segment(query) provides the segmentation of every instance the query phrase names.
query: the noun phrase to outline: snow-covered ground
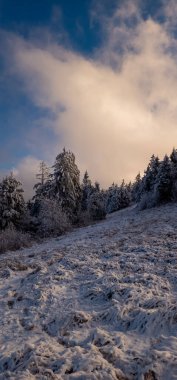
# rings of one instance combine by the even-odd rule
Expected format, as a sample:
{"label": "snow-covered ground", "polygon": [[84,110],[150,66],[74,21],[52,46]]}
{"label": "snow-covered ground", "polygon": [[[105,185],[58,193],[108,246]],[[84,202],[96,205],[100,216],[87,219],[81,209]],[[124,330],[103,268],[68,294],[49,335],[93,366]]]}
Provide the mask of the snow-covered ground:
{"label": "snow-covered ground", "polygon": [[132,208],[110,215],[107,220],[94,225],[76,230],[60,238],[49,240],[43,244],[28,249],[6,254],[0,255],[0,379],[42,379],[76,379],[81,380],[103,379],[172,380],[177,379],[177,204],[140,212]]}

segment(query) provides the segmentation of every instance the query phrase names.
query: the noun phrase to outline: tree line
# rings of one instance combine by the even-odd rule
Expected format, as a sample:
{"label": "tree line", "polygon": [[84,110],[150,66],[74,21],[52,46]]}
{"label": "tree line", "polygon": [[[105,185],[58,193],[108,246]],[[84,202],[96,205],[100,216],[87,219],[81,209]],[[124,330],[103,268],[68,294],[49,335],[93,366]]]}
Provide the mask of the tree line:
{"label": "tree line", "polygon": [[167,155],[166,154],[161,162],[158,156],[152,155],[148,165],[142,177],[138,174],[132,187],[132,199],[138,203],[139,209],[143,209],[153,207],[169,202],[173,201],[177,201],[177,151],[174,147],[170,156]]}
{"label": "tree line", "polygon": [[43,161],[40,165],[40,173],[36,174],[39,181],[34,187],[35,194],[32,199],[25,203],[23,195],[24,192],[21,183],[15,178],[13,174],[4,178],[0,184],[0,230],[5,230],[13,227],[23,232],[28,232],[33,235],[43,236],[41,237],[58,235],[68,230],[73,226],[79,226],[86,225],[94,221],[104,219],[107,213],[112,213],[128,206],[133,203],[137,203],[139,209],[143,209],[156,206],[171,201],[177,201],[177,150],[174,148],[169,158],[166,154],[164,158],[161,162],[158,157],[153,155],[142,177],[139,172],[133,183],[126,184],[124,180],[118,185],[113,183],[108,189],[103,190],[98,182],[92,184],[87,170],[81,182],[80,179],[80,172],[76,163],[75,156],[71,151],[64,150],[58,154],[52,167],[51,174]]}

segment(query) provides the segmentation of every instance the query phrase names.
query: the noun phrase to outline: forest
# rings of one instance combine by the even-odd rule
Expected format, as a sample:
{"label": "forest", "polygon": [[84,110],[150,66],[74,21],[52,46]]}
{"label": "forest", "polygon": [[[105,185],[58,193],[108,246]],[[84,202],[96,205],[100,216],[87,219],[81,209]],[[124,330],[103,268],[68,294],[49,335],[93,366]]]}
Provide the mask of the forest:
{"label": "forest", "polygon": [[23,185],[16,179],[12,173],[4,178],[0,184],[0,231],[1,236],[0,251],[2,252],[8,249],[16,249],[31,244],[31,240],[42,239],[51,236],[58,236],[74,228],[88,225],[99,220],[105,219],[107,214],[114,212],[129,206],[135,203],[139,210],[150,208],[169,202],[175,202],[177,199],[177,151],[174,147],[170,156],[165,155],[161,162],[158,156],[152,155],[147,167],[142,176],[138,173],[133,183],[126,184],[124,180],[119,184],[114,183],[107,189],[102,189],[98,182],[92,183],[89,176],[88,172],[86,171],[81,182],[79,169],[77,166],[74,154],[64,148],[62,152],[58,154],[52,167],[52,172],[49,172],[47,165],[42,161],[40,165],[40,172],[35,177],[39,180],[34,187],[34,194],[33,198],[25,202],[24,197]]}

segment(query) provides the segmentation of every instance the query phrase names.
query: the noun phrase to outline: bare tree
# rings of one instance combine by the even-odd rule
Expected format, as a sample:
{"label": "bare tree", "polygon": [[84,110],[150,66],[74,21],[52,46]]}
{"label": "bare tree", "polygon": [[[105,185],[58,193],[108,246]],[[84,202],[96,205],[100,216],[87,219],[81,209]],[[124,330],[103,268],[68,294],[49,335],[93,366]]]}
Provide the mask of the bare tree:
{"label": "bare tree", "polygon": [[49,169],[44,161],[43,160],[40,164],[40,171],[37,175],[36,173],[36,177],[39,181],[40,179],[40,183],[42,186],[45,182],[46,181],[49,179]]}

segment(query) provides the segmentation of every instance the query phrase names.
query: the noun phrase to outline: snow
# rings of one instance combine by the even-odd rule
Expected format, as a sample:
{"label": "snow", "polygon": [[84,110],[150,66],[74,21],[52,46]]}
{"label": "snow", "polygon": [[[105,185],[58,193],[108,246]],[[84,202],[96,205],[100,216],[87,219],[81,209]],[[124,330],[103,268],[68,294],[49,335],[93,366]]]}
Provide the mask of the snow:
{"label": "snow", "polygon": [[88,227],[78,229],[59,238],[47,240],[43,244],[15,252],[10,252],[0,256],[0,287],[1,291],[0,308],[1,312],[0,321],[0,379],[16,379],[20,380],[45,379],[110,380],[114,379],[161,380],[177,380],[177,232],[177,204],[139,212],[133,207],[109,215],[106,220]]}

